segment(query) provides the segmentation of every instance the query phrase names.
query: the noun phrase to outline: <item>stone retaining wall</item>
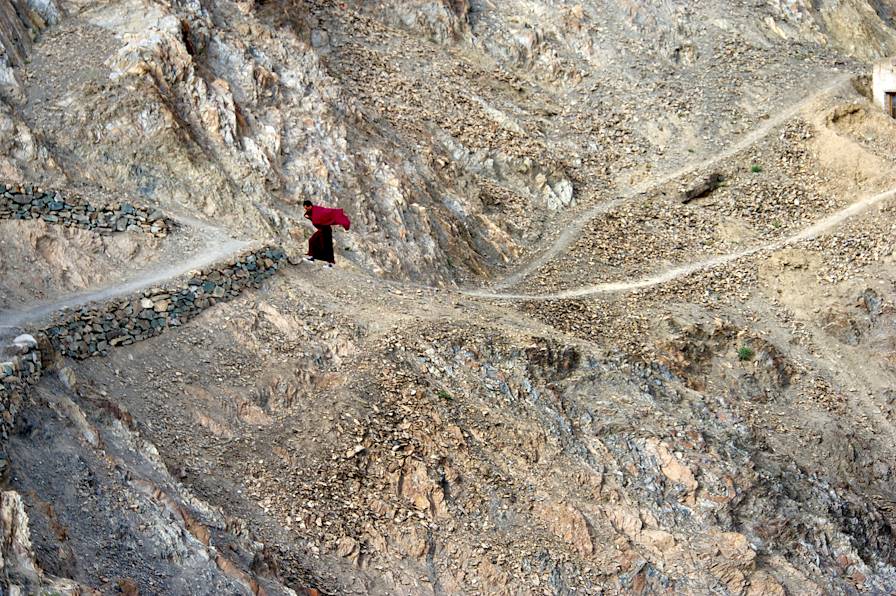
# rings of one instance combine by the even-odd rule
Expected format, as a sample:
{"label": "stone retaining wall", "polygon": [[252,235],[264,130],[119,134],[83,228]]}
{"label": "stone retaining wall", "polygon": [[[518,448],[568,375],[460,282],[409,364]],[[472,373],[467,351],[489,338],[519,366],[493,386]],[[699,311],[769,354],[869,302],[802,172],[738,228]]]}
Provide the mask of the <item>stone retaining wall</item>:
{"label": "stone retaining wall", "polygon": [[38,381],[42,373],[42,355],[37,343],[32,336],[20,336],[14,344],[6,347],[0,354],[0,379],[0,441],[5,441],[8,437],[9,431],[24,400],[28,386]]}
{"label": "stone retaining wall", "polygon": [[229,263],[201,272],[182,285],[148,290],[133,296],[87,306],[62,315],[52,324],[32,336],[21,336],[15,344],[0,352],[0,444],[5,440],[29,386],[39,380],[43,370],[42,362],[50,362],[57,355],[80,359],[107,354],[112,347],[131,344],[159,335],[169,328],[181,325],[216,303],[231,300],[247,288],[256,288],[279,269],[287,259],[285,253],[278,248],[269,247],[244,254]]}
{"label": "stone retaining wall", "polygon": [[242,256],[231,263],[195,276],[183,287],[149,289],[136,296],[82,308],[44,331],[55,351],[61,355],[81,359],[97,355],[105,355],[111,347],[130,344],[158,335],[169,327],[180,325],[216,303],[234,298],[247,288],[254,288],[278,269],[285,256],[281,249],[267,248]]}
{"label": "stone retaining wall", "polygon": [[48,223],[87,229],[102,234],[110,234],[118,232],[135,231],[162,237],[166,236],[173,226],[173,221],[163,215],[160,210],[138,207],[126,202],[101,205],[93,205],[85,201],[80,197],[63,197],[60,193],[27,186],[17,187],[0,184],[0,219],[40,219]]}

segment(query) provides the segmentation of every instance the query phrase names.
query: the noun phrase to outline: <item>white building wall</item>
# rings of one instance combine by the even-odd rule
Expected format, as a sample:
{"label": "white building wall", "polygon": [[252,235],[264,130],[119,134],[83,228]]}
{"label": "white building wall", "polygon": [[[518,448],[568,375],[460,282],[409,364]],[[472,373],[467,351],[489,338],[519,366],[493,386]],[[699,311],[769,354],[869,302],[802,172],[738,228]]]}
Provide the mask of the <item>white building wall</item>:
{"label": "white building wall", "polygon": [[873,75],[873,95],[875,104],[884,109],[885,107],[885,93],[896,93],[896,57],[880,62],[874,66]]}

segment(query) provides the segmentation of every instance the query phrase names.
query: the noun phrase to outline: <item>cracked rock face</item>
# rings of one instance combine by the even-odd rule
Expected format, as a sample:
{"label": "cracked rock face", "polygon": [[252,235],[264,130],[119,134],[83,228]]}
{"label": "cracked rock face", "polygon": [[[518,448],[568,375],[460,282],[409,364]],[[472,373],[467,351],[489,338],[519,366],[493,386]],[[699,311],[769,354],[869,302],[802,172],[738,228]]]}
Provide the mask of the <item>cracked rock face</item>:
{"label": "cracked rock face", "polygon": [[3,491],[0,495],[0,571],[5,589],[11,594],[47,592],[70,596],[99,595],[97,591],[71,580],[51,577],[45,574],[37,563],[30,536],[29,521],[20,495],[14,491]]}
{"label": "cracked rock face", "polygon": [[[422,0],[175,0],[13,0],[0,15],[0,184],[54,188],[93,204],[140,205],[143,211],[93,219],[55,196],[12,193],[0,206],[0,310],[40,311],[41,302],[76,305],[49,328],[47,344],[17,346],[0,363],[0,378],[16,393],[0,400],[0,592],[79,594],[717,594],[892,593],[896,588],[896,477],[896,269],[893,196],[896,125],[860,94],[867,61],[896,52],[893,7],[881,1]],[[305,199],[345,209],[353,226],[335,234],[338,268],[301,262],[309,232],[299,204]],[[503,282],[515,294],[543,294],[544,300],[486,299],[456,290]],[[146,277],[159,281],[113,300],[101,299]],[[195,272],[188,264],[218,250],[222,260]],[[178,223],[161,229],[156,212]],[[58,223],[86,217],[78,229]]]}
{"label": "cracked rock face", "polygon": [[468,38],[470,33],[469,20],[471,6],[469,0],[396,0],[388,2],[369,2],[369,11],[383,14],[388,22],[405,28],[421,36],[442,44],[459,42],[464,36]]}

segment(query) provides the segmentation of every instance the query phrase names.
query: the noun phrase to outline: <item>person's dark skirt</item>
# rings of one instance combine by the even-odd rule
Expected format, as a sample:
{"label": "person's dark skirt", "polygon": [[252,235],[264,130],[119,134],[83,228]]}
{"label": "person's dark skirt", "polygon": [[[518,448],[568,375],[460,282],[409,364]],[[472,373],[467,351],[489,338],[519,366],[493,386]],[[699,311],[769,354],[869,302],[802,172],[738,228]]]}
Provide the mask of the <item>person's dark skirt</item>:
{"label": "person's dark skirt", "polygon": [[309,239],[309,255],[315,259],[331,263],[335,263],[332,233],[332,228],[328,225],[315,225],[316,231]]}

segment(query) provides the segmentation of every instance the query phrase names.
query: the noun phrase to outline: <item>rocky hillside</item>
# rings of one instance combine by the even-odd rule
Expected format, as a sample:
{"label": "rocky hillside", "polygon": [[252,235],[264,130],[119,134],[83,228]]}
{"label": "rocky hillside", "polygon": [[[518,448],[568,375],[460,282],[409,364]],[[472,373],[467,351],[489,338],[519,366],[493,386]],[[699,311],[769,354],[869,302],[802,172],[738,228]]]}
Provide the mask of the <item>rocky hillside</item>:
{"label": "rocky hillside", "polygon": [[810,92],[826,72],[850,62],[896,52],[889,12],[859,1],[816,7],[799,3],[582,3],[559,7],[546,3],[399,2],[347,4],[335,2],[110,2],[22,2],[17,13],[8,15],[6,37],[27,42],[8,44],[6,72],[5,175],[12,180],[127,194],[161,206],[226,220],[236,229],[288,238],[298,232],[294,206],[306,198],[344,206],[355,218],[358,232],[347,243],[359,265],[375,274],[433,282],[487,274],[538,243],[557,213],[573,203],[587,203],[647,176],[656,168],[713,149],[770,114],[779,102]]}
{"label": "rocky hillside", "polygon": [[[893,253],[896,126],[866,99],[870,61],[896,53],[896,4],[886,0],[749,1],[535,0],[13,0],[0,9],[0,211],[0,428],[8,432],[0,456],[0,583],[10,591],[79,594],[851,594],[896,592],[896,395],[896,258]],[[337,270],[299,262],[310,230],[300,213],[305,198],[345,209],[354,225],[336,234]],[[33,333],[27,350],[9,338]],[[21,364],[41,363],[27,380]]]}

